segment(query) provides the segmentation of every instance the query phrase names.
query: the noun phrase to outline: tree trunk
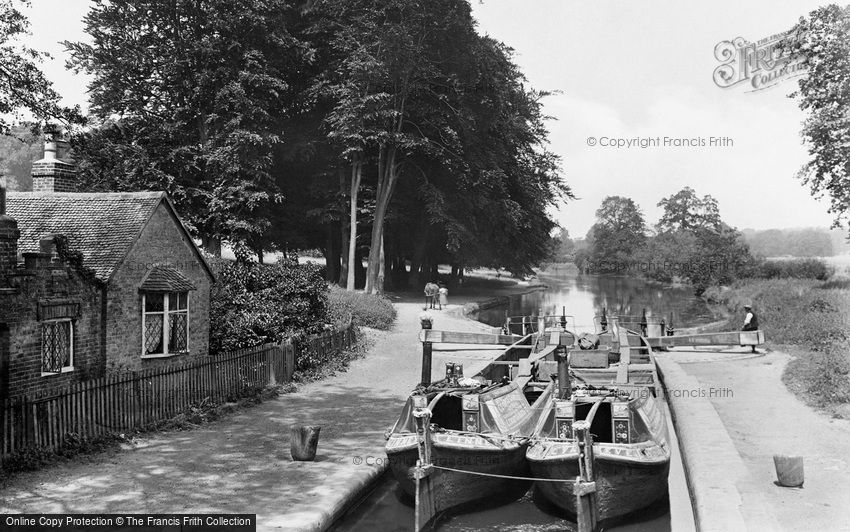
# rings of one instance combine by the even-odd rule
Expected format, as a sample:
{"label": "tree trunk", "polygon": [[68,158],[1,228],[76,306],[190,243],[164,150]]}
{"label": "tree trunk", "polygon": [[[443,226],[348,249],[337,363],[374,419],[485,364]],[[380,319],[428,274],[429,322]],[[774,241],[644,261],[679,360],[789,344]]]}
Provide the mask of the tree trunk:
{"label": "tree trunk", "polygon": [[222,243],[220,237],[208,236],[204,236],[202,239],[202,248],[207,252],[213,256],[219,258],[221,257],[221,251]]}
{"label": "tree trunk", "polygon": [[348,249],[347,284],[346,285],[347,290],[352,291],[355,289],[355,271],[357,224],[357,201],[362,173],[362,163],[358,158],[352,164],[352,170],[350,196],[350,222]]}
{"label": "tree trunk", "polygon": [[328,231],[325,256],[326,260],[326,280],[330,282],[334,282],[338,279],[340,266],[340,248],[338,239],[339,235],[336,222],[333,222],[328,225]]}
{"label": "tree trunk", "polygon": [[384,240],[384,236],[382,232],[380,244],[379,265],[379,270],[377,280],[375,286],[376,293],[379,295],[384,295],[384,285],[386,276],[385,261]]}
{"label": "tree trunk", "polygon": [[355,287],[363,287],[365,284],[366,271],[363,265],[363,250],[359,248],[356,248],[355,255],[355,262],[354,266],[355,276]]}
{"label": "tree trunk", "polygon": [[396,151],[394,147],[388,148],[382,147],[379,152],[378,173],[378,187],[376,197],[376,208],[372,231],[372,237],[368,262],[365,293],[374,293],[381,266],[381,245],[383,234],[383,224],[394,189],[397,178],[396,167]]}
{"label": "tree trunk", "polygon": [[[340,226],[341,250],[341,256],[339,277],[334,281],[341,287],[345,288],[347,285],[349,266],[349,258],[351,254],[349,250],[349,241],[350,237],[349,233],[350,221],[350,217],[342,216]],[[340,165],[339,172],[340,194],[345,194],[347,186],[346,173],[344,168]]]}

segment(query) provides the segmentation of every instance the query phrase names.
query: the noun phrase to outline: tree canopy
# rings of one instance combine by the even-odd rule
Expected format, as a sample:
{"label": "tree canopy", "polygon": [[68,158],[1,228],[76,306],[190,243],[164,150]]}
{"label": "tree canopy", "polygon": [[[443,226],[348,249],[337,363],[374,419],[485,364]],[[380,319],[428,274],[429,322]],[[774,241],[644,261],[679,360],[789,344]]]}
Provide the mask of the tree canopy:
{"label": "tree canopy", "polygon": [[223,0],[95,0],[85,22],[92,43],[69,43],[75,68],[91,73],[93,127],[73,139],[85,187],[98,190],[164,189],[169,192],[193,231],[213,252],[221,240],[261,254],[274,249],[321,249],[327,258],[329,279],[347,286],[349,277],[371,290],[380,290],[383,282],[416,282],[434,275],[437,262],[456,267],[498,266],[523,274],[549,254],[549,233],[555,226],[546,209],[573,196],[561,177],[558,158],[548,150],[542,103],[546,93],[531,89],[504,44],[477,33],[468,0],[317,0],[254,0],[238,4]]}
{"label": "tree canopy", "polygon": [[799,105],[807,114],[801,134],[808,146],[809,160],[800,171],[798,175],[816,197],[827,195],[830,200],[830,211],[835,217],[836,226],[847,222],[850,209],[850,108],[850,10],[850,6],[840,7],[833,4],[819,8],[800,20],[791,30],[793,37],[787,44],[790,53],[804,57],[807,74],[799,79],[799,89],[791,96],[799,98]]}
{"label": "tree canopy", "polygon": [[70,65],[93,76],[90,85],[91,111],[97,127],[77,137],[75,144],[84,184],[93,189],[124,190],[150,189],[167,190],[192,229],[213,250],[222,239],[235,244],[246,242],[270,229],[269,207],[281,198],[271,170],[276,150],[281,141],[281,124],[292,106],[289,77],[296,74],[311,52],[288,31],[295,6],[277,1],[232,2],[225,0],[95,0],[84,21],[92,43],[65,43],[72,55]]}
{"label": "tree canopy", "polygon": [[619,196],[608,196],[603,201],[596,213],[597,222],[593,225],[588,239],[592,241],[591,250],[591,260],[601,268],[606,269],[603,264],[608,263],[619,269],[624,264],[632,261],[635,252],[643,247],[646,241],[646,225],[643,214],[635,202],[630,198]]}
{"label": "tree canopy", "polygon": [[29,120],[36,131],[44,121],[57,120],[67,124],[76,123],[81,120],[78,108],[68,108],[60,105],[60,95],[53,89],[52,84],[39,69],[38,65],[47,55],[22,44],[20,40],[22,36],[29,34],[29,22],[17,7],[30,5],[29,0],[0,0],[0,73],[4,82],[0,88],[0,134],[9,135],[14,133],[14,124],[23,120]]}

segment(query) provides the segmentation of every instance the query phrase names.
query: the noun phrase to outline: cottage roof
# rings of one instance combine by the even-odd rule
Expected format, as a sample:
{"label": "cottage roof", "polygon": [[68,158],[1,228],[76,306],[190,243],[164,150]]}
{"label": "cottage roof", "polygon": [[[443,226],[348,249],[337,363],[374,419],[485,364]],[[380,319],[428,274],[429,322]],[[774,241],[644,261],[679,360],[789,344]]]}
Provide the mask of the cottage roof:
{"label": "cottage roof", "polygon": [[195,285],[177,269],[172,266],[164,265],[155,265],[146,275],[141,284],[139,290],[147,292],[184,292],[198,289]]}
{"label": "cottage roof", "polygon": [[[84,265],[92,269],[99,280],[108,281],[127,255],[159,204],[163,202],[176,218],[178,227],[186,233],[187,239],[195,247],[166,194],[161,192],[58,193],[53,192],[14,192],[7,195],[7,214],[17,220],[21,234],[18,247],[21,252],[39,251],[39,240],[50,234],[61,234],[68,238],[68,248],[82,253]],[[195,248],[199,261],[212,277],[212,272],[200,252]]]}

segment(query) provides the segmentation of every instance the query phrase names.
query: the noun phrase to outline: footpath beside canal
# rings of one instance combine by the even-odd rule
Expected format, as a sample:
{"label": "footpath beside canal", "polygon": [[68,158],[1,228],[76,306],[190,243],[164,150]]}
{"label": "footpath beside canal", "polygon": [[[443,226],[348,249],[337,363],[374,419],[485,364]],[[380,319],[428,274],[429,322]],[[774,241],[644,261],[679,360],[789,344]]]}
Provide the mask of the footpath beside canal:
{"label": "footpath beside canal", "polygon": [[[846,479],[850,476],[850,465],[846,458],[850,449],[850,424],[846,420],[832,419],[805,405],[788,391],[780,378],[789,356],[778,352],[752,355],[736,348],[723,351],[713,351],[677,349],[657,357],[682,448],[683,460],[688,476],[698,529],[723,531],[816,530],[850,530],[846,507],[850,492]],[[805,483],[802,489],[779,487],[776,482],[773,454],[802,455],[805,461]]]}
{"label": "footpath beside canal", "polygon": [[[418,340],[422,303],[419,299],[397,302],[398,318],[393,330],[387,332],[368,330],[366,334],[372,344],[366,357],[353,362],[347,371],[325,380],[301,386],[296,393],[287,394],[193,430],[147,435],[126,451],[88,457],[18,476],[0,490],[0,513],[257,513],[259,530],[321,530],[329,526],[385,469],[384,432],[398,416],[404,400],[420,379],[421,345]],[[289,427],[295,423],[322,425],[316,462],[292,462],[289,457]],[[499,353],[491,349],[466,352],[434,352],[433,369],[435,377],[444,371],[444,362],[451,360],[464,364],[466,374],[474,374]],[[461,317],[458,304],[432,312],[435,328],[462,331],[492,330],[481,324]]]}

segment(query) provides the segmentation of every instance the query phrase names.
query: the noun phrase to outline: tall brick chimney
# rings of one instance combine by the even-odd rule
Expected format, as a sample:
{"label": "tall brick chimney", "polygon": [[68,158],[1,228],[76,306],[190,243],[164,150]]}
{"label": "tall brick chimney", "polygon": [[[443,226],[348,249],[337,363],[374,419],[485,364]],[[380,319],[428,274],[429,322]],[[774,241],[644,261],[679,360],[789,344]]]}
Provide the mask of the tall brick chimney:
{"label": "tall brick chimney", "polygon": [[2,285],[2,281],[14,272],[17,263],[18,241],[20,234],[16,220],[6,214],[6,177],[0,177],[0,285]]}
{"label": "tall brick chimney", "polygon": [[64,145],[59,129],[54,126],[46,126],[45,131],[44,158],[34,162],[32,168],[33,192],[75,192],[77,188],[77,171],[74,163],[59,158],[62,154],[58,153],[60,145]]}

